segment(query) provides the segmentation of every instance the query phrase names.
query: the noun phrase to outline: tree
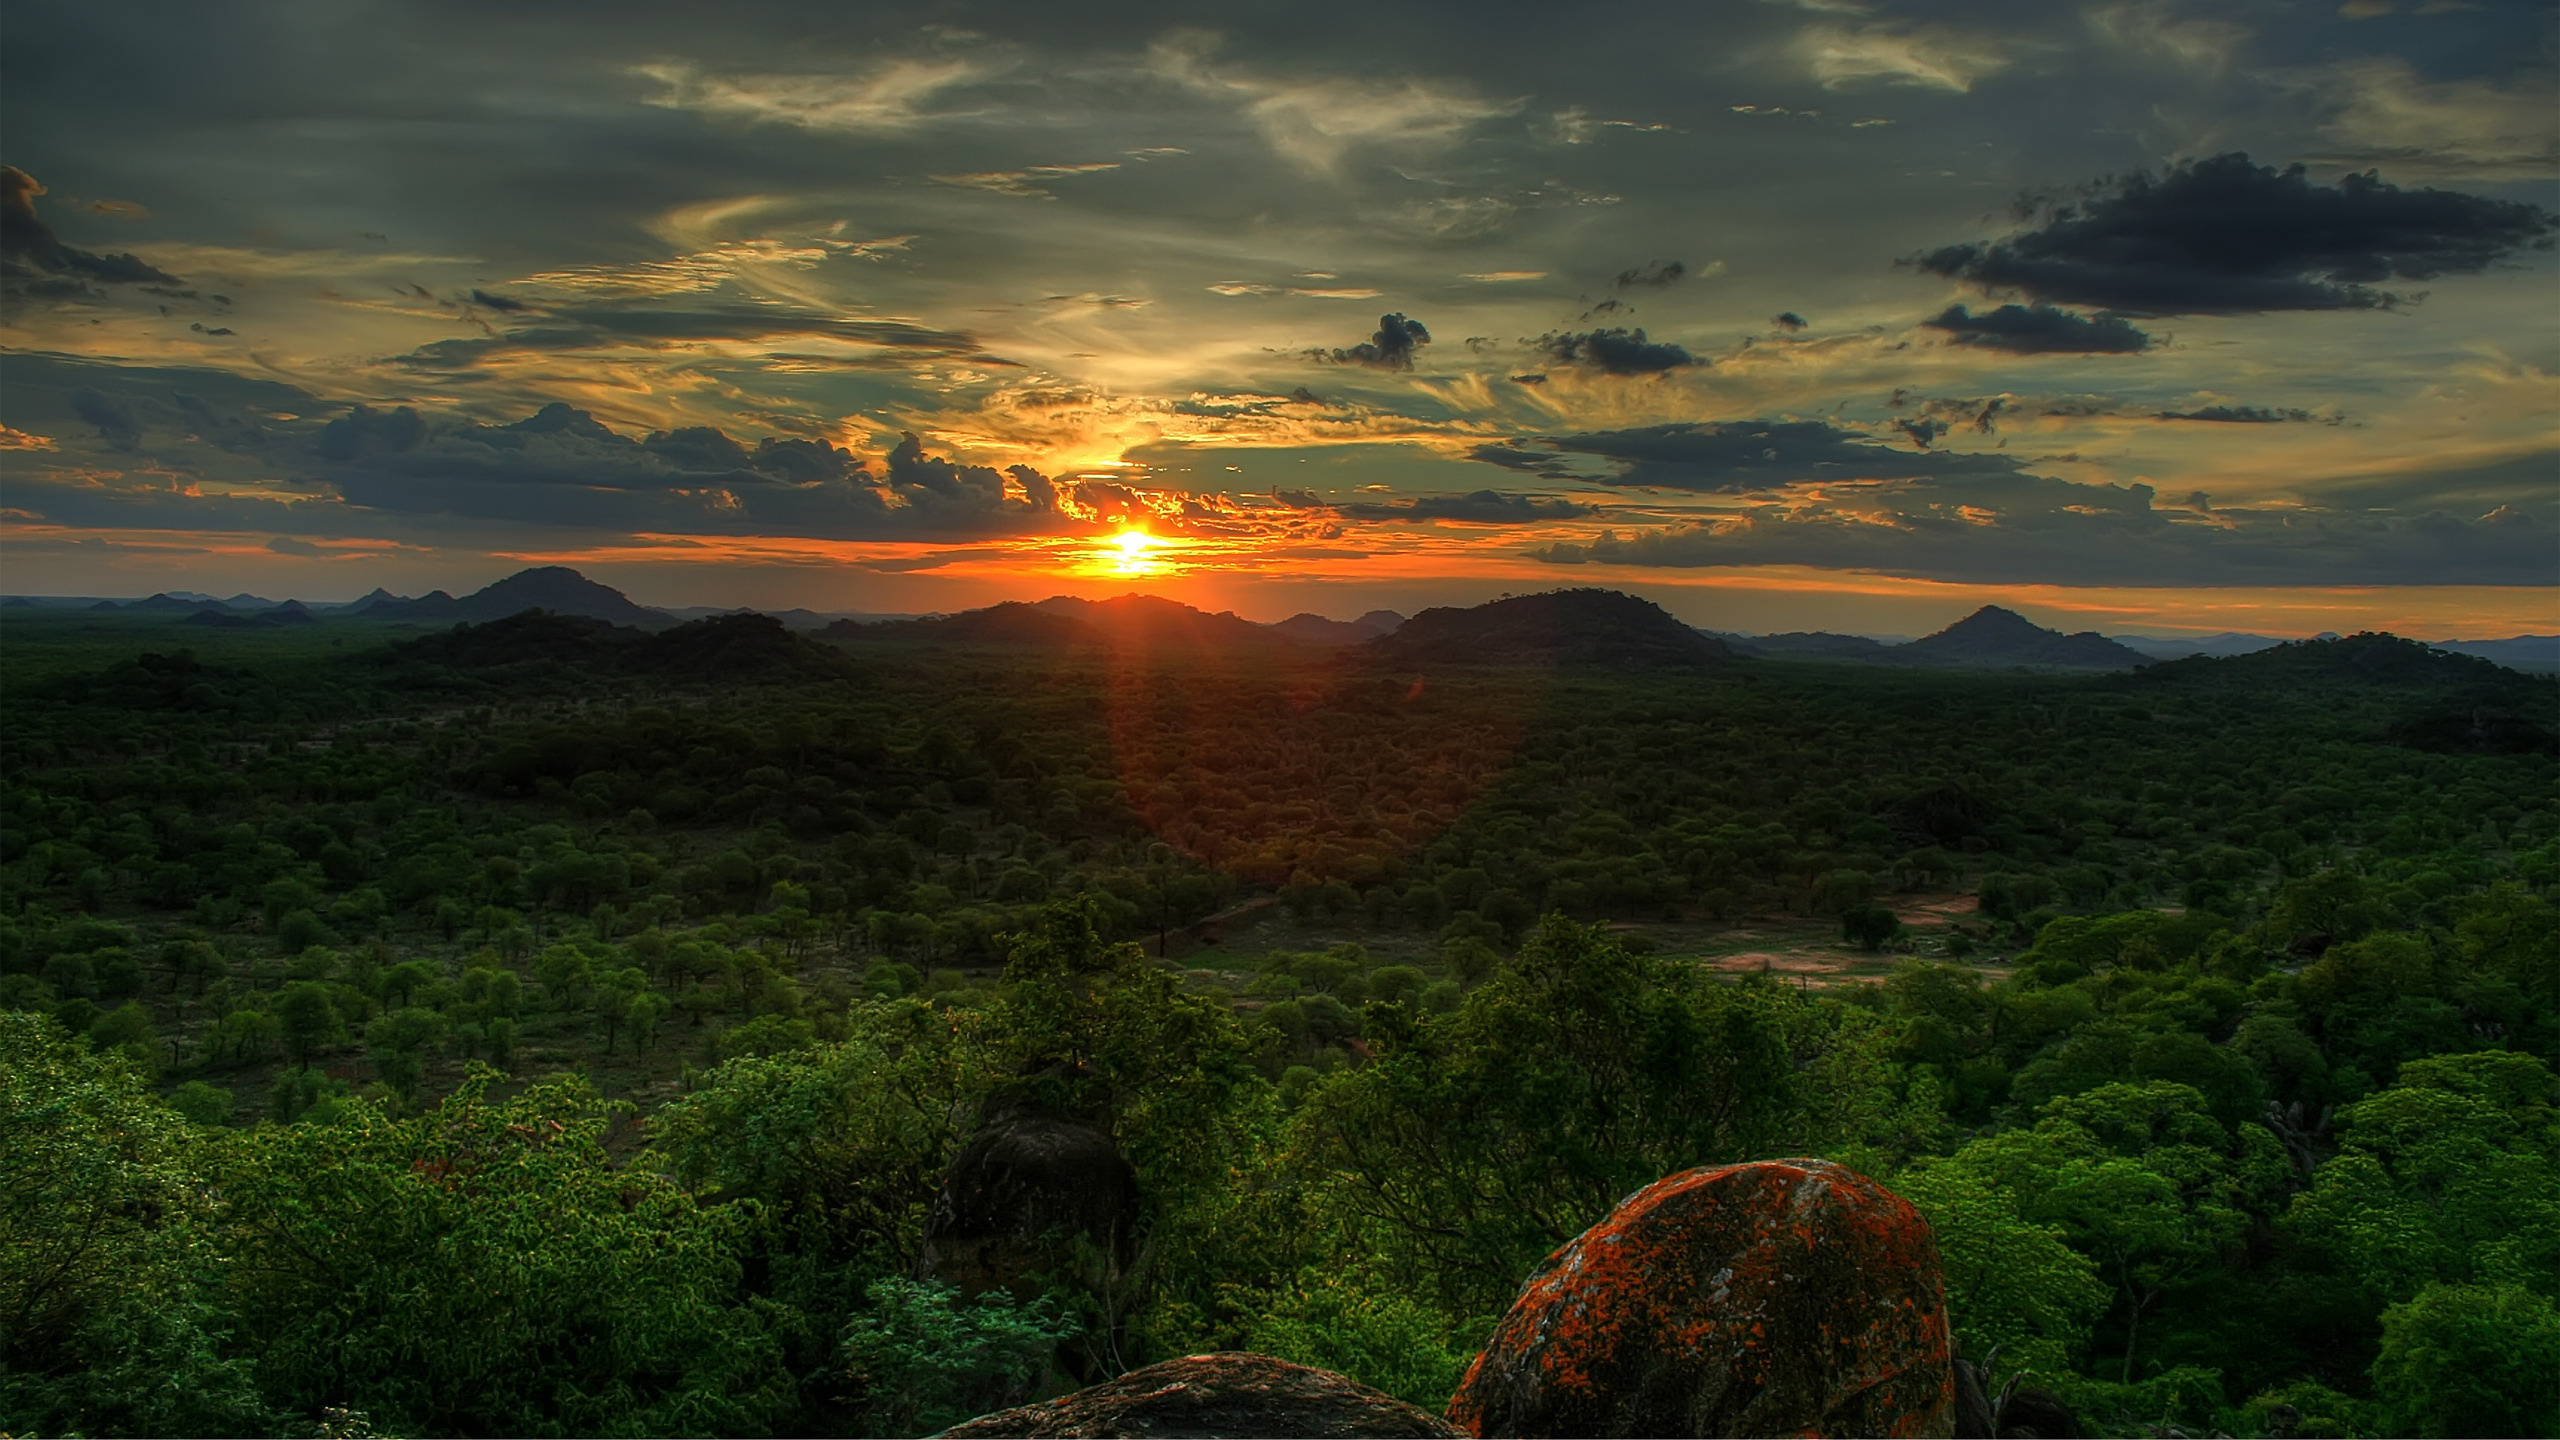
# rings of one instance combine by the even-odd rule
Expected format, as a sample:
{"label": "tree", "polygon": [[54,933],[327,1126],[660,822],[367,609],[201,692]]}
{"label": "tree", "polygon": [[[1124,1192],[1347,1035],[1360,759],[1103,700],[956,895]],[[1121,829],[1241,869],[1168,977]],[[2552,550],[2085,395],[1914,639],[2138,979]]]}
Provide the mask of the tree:
{"label": "tree", "polygon": [[0,1173],[11,1177],[0,1189],[0,1428],[19,1433],[262,1433],[274,1422],[240,1364],[221,1355],[222,1322],[204,1282],[220,1276],[223,1252],[209,1211],[199,1143],[188,1121],[149,1093],[139,1072],[118,1055],[93,1053],[38,1015],[0,1011]]}
{"label": "tree", "polygon": [[2093,1260],[2069,1247],[2061,1224],[2029,1222],[2019,1211],[2017,1196],[1960,1164],[1923,1160],[1894,1180],[1894,1189],[1930,1219],[1946,1274],[1949,1316],[1962,1353],[1980,1363],[1996,1349],[2011,1366],[2050,1377],[2068,1373],[2111,1295]]}
{"label": "tree", "polygon": [[2286,1218],[2299,1235],[2334,1253],[2378,1298],[2407,1301],[2427,1284],[2521,1283],[2548,1297],[2560,1294],[2560,1139],[2553,1126],[2560,1081],[2539,1057],[2492,1051],[2414,1060],[2403,1066],[2399,1083],[2341,1113],[2341,1153],[2318,1171],[2311,1189],[2296,1199]]}
{"label": "tree", "polygon": [[306,979],[287,986],[276,998],[271,1008],[280,1025],[286,1051],[294,1064],[306,1066],[317,1053],[346,1040],[346,1027],[333,1002],[327,985]]}
{"label": "tree", "polygon": [[2143,1319],[2166,1294],[2208,1277],[2216,1263],[2235,1253],[2255,1211],[2280,1186],[2285,1170],[2279,1143],[2259,1125],[2242,1126],[2236,1137],[2212,1118],[2203,1094],[2171,1082],[2112,1083],[2045,1103],[2032,1130],[2004,1132],[1966,1145],[1951,1162],[2012,1195],[2025,1220],[2057,1224],[2114,1288],[2125,1328],[2120,1379],[2134,1380]]}
{"label": "tree", "polygon": [[452,1099],[412,1119],[398,1120],[359,1100],[332,1126],[261,1127],[224,1158],[218,1192],[240,1264],[230,1293],[264,1387],[279,1404],[308,1415],[330,1405],[361,1410],[385,1426],[426,1433],[704,1433],[762,1428],[782,1405],[788,1385],[768,1323],[740,1299],[740,1243],[751,1217],[734,1207],[705,1207],[656,1174],[614,1166],[602,1140],[613,1110],[576,1078],[543,1082],[504,1102],[485,1098],[497,1073],[477,1067]]}
{"label": "tree", "polygon": [[2415,1297],[2384,1312],[2381,1352],[2371,1368],[2378,1396],[2390,1413],[2395,1434],[2431,1437],[2560,1435],[2560,1306],[2514,1283],[2483,1286],[2426,1285]]}
{"label": "tree", "polygon": [[424,1051],[442,1043],[449,1025],[442,1013],[422,1007],[405,1007],[379,1017],[368,1026],[365,1035],[366,1050],[383,1082],[404,1101],[412,1100],[424,1072]]}

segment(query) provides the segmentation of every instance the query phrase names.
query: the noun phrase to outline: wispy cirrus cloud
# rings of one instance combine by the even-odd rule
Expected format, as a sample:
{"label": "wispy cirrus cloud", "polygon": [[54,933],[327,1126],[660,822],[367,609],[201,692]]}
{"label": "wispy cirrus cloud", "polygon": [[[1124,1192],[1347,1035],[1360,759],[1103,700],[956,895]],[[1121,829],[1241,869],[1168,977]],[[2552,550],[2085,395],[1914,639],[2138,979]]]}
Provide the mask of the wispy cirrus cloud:
{"label": "wispy cirrus cloud", "polygon": [[852,132],[909,130],[942,117],[928,108],[937,97],[991,73],[983,63],[966,59],[897,59],[857,73],[709,73],[686,61],[660,61],[633,66],[631,73],[658,83],[659,91],[647,99],[649,104],[760,123],[787,124],[809,129]]}

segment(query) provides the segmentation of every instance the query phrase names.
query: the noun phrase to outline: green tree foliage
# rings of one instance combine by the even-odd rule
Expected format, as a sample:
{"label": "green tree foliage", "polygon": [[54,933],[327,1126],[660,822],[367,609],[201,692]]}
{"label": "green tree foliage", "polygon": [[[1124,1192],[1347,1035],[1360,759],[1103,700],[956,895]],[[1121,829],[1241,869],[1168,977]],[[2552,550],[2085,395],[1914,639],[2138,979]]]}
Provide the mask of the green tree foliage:
{"label": "green tree foliage", "polygon": [[2428,1284],[2523,1284],[2547,1298],[2560,1298],[2560,1080],[2540,1058],[2506,1051],[2415,1059],[2402,1067],[2399,1084],[2342,1112],[2342,1148],[2288,1212],[2294,1230],[2334,1253],[2376,1296],[2406,1302]]}
{"label": "green tree foliage", "polygon": [[706,1209],[667,1180],[614,1166],[602,1144],[612,1111],[576,1080],[544,1082],[505,1102],[484,1098],[495,1072],[482,1071],[451,1099],[414,1119],[396,1120],[360,1102],[334,1125],[259,1130],[225,1158],[219,1175],[225,1225],[237,1250],[228,1293],[263,1392],[305,1416],[332,1405],[357,1408],[387,1427],[431,1433],[707,1433],[760,1429],[788,1402],[768,1322],[738,1298],[744,1210]]}
{"label": "green tree foliage", "polygon": [[1902,1173],[1893,1186],[1931,1221],[1946,1270],[1950,1320],[1962,1353],[1983,1364],[1997,1351],[2005,1366],[2048,1377],[2069,1373],[2086,1346],[2094,1322],[2111,1300],[2092,1257],[2072,1248],[2061,1222],[2035,1223],[2021,1214],[2019,1197],[1961,1162],[1928,1161]]}
{"label": "green tree foliage", "polygon": [[2430,1437],[2551,1435],[2560,1432],[2560,1309],[2546,1296],[2511,1283],[2483,1286],[2430,1284],[2383,1314],[2381,1350],[2372,1371],[2393,1434]]}
{"label": "green tree foliage", "polygon": [[1785,1002],[1776,991],[1703,985],[1692,971],[1629,953],[1599,930],[1550,919],[1525,946],[1518,964],[1471,994],[1456,1015],[1407,1020],[1380,1041],[1375,1061],[1311,1092],[1296,1114],[1292,1133],[1307,1173],[1333,1176],[1326,1203],[1376,1243],[1386,1274],[1421,1287],[1454,1313],[1489,1311],[1505,1304],[1529,1264],[1603,1215],[1618,1198],[1666,1173],[1761,1152],[1787,1137],[1810,1109],[1791,1060]]}
{"label": "green tree foliage", "polygon": [[870,1308],[845,1326],[839,1358],[856,1392],[866,1434],[900,1436],[932,1433],[964,1419],[1026,1400],[1056,1342],[1077,1332],[1077,1324],[1047,1299],[1021,1304],[999,1289],[965,1303],[953,1287],[899,1278],[882,1278],[867,1287]]}
{"label": "green tree foliage", "polygon": [[0,1173],[10,1178],[0,1189],[0,1428],[16,1433],[255,1433],[273,1420],[240,1361],[223,1355],[227,1319],[200,1288],[201,1273],[218,1263],[222,1246],[199,1171],[208,1141],[148,1092],[143,1076],[120,1056],[95,1054],[39,1016],[0,1012]]}

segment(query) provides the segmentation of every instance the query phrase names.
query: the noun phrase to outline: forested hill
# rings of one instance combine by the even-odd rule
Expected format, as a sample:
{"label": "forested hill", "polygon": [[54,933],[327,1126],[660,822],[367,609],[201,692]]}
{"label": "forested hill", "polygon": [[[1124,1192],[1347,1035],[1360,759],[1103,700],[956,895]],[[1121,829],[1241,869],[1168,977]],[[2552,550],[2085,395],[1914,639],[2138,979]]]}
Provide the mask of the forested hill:
{"label": "forested hill", "polygon": [[[9,1176],[0,1316],[0,1431],[85,1434],[913,1433],[1170,1356],[1244,1347],[1341,1370],[1436,1411],[1531,1268],[1636,1188],[1695,1164],[1823,1155],[1907,1195],[1934,1226],[1963,1353],[2062,1396],[2096,1432],[2533,1433],[2560,1425],[2560,905],[2560,685],[2371,635],[2120,672],[2024,673],[1718,660],[1613,599],[1585,599],[1598,629],[1474,629],[1513,600],[1428,624],[1468,648],[1403,656],[1275,640],[1212,667],[1181,647],[1023,644],[1003,626],[1087,623],[1028,605],[920,645],[811,639],[753,614],[646,631],[546,613],[430,631],[360,617],[262,630],[192,625],[179,613],[0,612],[0,1173]],[[954,1167],[1019,1132],[1070,1151],[1118,1197],[1087,1231],[950,1242]]]}

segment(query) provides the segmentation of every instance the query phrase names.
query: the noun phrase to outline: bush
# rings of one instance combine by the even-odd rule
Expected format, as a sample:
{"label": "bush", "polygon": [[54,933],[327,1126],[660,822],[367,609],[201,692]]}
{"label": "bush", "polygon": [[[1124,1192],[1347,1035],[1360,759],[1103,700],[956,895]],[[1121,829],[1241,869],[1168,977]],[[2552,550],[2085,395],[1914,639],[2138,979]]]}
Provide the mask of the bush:
{"label": "bush", "polygon": [[989,1291],[968,1304],[949,1285],[891,1277],[875,1281],[864,1291],[873,1308],[848,1324],[842,1345],[847,1373],[859,1388],[870,1434],[922,1435],[1028,1398],[1054,1346],[1078,1330],[1049,1296],[1022,1306],[1003,1291]]}

